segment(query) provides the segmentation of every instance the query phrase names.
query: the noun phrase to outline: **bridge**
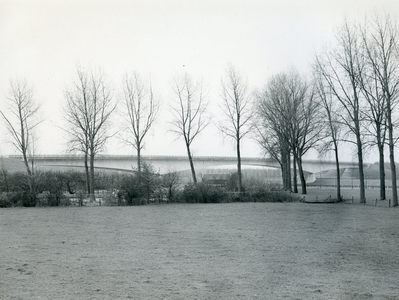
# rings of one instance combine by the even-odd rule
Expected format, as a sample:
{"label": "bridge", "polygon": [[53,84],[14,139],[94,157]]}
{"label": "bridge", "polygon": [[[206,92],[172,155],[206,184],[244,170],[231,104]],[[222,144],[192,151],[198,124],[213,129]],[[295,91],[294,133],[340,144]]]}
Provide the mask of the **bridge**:
{"label": "bridge", "polygon": [[[45,170],[53,170],[84,169],[84,157],[81,155],[43,155],[34,157],[34,165],[38,168]],[[97,155],[94,162],[95,169],[122,172],[133,172],[137,165],[137,157],[130,155]],[[170,172],[182,172],[191,170],[187,156],[142,156],[142,160],[153,165],[156,171],[162,174]],[[216,169],[234,169],[237,163],[236,157],[199,156],[193,158],[194,164],[197,171],[202,173]],[[242,167],[250,169],[263,168],[280,169],[278,163],[270,159],[253,157],[242,157]],[[331,161],[313,160],[304,160],[303,165],[304,171],[311,174],[323,172],[335,169],[335,162]],[[356,168],[358,164],[351,162],[340,162],[340,168]],[[22,161],[21,156],[7,156],[12,159]]]}

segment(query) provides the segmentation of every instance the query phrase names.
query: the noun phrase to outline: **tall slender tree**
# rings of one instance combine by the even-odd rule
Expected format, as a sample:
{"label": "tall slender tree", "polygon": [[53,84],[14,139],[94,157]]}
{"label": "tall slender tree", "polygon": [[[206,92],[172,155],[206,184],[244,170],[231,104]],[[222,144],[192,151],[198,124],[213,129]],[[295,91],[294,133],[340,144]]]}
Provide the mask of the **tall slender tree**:
{"label": "tall slender tree", "polygon": [[314,81],[316,92],[319,98],[323,108],[324,112],[323,116],[325,121],[326,136],[325,143],[321,143],[320,152],[323,154],[329,151],[334,151],[334,156],[336,168],[336,197],[337,201],[341,201],[341,175],[339,155],[339,148],[340,136],[342,124],[339,120],[339,111],[333,96],[331,92],[329,92],[328,88],[319,73],[316,66],[315,70],[315,77]]}
{"label": "tall slender tree", "polygon": [[370,146],[377,146],[379,154],[380,199],[382,200],[386,199],[385,177],[385,156],[384,151],[386,140],[388,126],[387,125],[387,107],[386,98],[379,82],[377,69],[374,67],[372,62],[376,59],[373,55],[376,55],[373,43],[369,39],[369,26],[366,25],[360,26],[361,42],[361,54],[364,60],[364,62],[359,70],[359,83],[362,94],[367,102],[367,106],[364,110],[365,119],[370,125],[365,127],[370,138]]}
{"label": "tall slender tree", "polygon": [[219,124],[218,126],[221,132],[226,136],[232,139],[235,143],[237,158],[237,167],[238,181],[237,186],[239,194],[241,198],[242,186],[241,152],[241,144],[244,137],[252,130],[253,126],[251,118],[253,117],[252,110],[252,97],[248,90],[248,85],[240,73],[231,65],[229,65],[226,71],[226,75],[222,82],[222,98],[221,111],[224,118]]}
{"label": "tall slender tree", "polygon": [[[393,112],[399,100],[399,30],[396,22],[387,13],[383,16],[376,14],[372,20],[362,28],[361,34],[366,66],[363,79],[366,83],[362,85],[362,89],[368,100],[372,111],[376,126],[377,141],[382,140],[379,144],[379,148],[383,149],[384,131],[387,127],[388,133],[388,138],[389,156],[392,182],[393,206],[398,206],[398,201],[396,167],[394,153],[395,144],[394,131],[394,121]],[[380,153],[380,162],[383,158],[383,150]],[[381,110],[385,113],[381,115]],[[386,117],[386,127],[384,123]],[[381,126],[377,127],[380,122]],[[371,81],[371,88],[369,82]]]}
{"label": "tall slender tree", "polygon": [[190,77],[186,74],[184,77],[175,79],[172,87],[176,97],[174,103],[171,107],[173,118],[171,122],[171,131],[177,135],[183,137],[185,144],[189,161],[193,183],[196,184],[197,180],[193,160],[193,156],[191,146],[194,140],[208,125],[210,120],[207,114],[207,104],[201,82],[194,83]]}
{"label": "tall slender tree", "polygon": [[[365,181],[363,159],[363,139],[362,124],[364,117],[363,113],[364,109],[362,102],[362,96],[359,82],[362,66],[362,57],[360,57],[360,34],[356,27],[350,24],[345,20],[344,24],[340,27],[336,35],[337,45],[331,52],[327,52],[322,56],[316,56],[316,64],[321,76],[326,83],[333,94],[340,104],[342,112],[341,117],[341,121],[355,138],[356,151],[357,151],[360,190],[360,202],[364,204],[366,200],[365,191]],[[351,139],[346,141],[353,142]]]}
{"label": "tall slender tree", "polygon": [[12,144],[16,147],[17,151],[21,153],[28,176],[28,183],[30,191],[31,205],[35,203],[36,196],[34,180],[33,157],[34,153],[33,148],[34,143],[33,136],[34,131],[38,124],[40,124],[41,120],[38,115],[41,106],[34,101],[33,96],[33,91],[26,80],[22,79],[15,79],[10,81],[10,88],[7,98],[8,110],[9,114],[3,111],[0,112],[5,122],[6,127],[12,138]]}

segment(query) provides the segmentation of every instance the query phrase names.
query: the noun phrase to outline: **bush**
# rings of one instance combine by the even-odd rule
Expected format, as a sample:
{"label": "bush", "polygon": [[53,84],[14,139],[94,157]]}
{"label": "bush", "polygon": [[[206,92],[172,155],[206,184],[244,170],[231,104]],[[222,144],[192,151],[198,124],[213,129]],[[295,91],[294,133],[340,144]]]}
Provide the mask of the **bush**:
{"label": "bush", "polygon": [[189,203],[217,203],[236,202],[240,201],[247,202],[284,202],[291,201],[291,195],[284,191],[282,191],[280,185],[266,183],[259,180],[251,179],[245,182],[244,188],[245,192],[240,195],[234,191],[230,191],[224,187],[216,186],[204,183],[196,183],[198,184],[189,183],[185,185],[180,198],[180,202]]}
{"label": "bush", "polygon": [[185,185],[182,193],[182,202],[189,203],[199,203],[200,201],[201,196],[199,190],[196,186],[196,185],[192,183],[189,183]]}
{"label": "bush", "polygon": [[4,208],[13,207],[14,205],[14,204],[11,200],[8,195],[10,194],[8,193],[1,193],[0,196],[0,208]]}
{"label": "bush", "polygon": [[[292,201],[291,194],[281,190],[281,185],[268,183],[254,178],[244,178],[242,194],[237,193],[237,174],[231,174],[223,185],[216,180],[206,180],[197,184],[189,183],[182,187],[179,173],[173,172],[159,176],[150,164],[143,163],[141,172],[120,175],[116,174],[102,173],[97,173],[96,189],[102,190],[97,198],[101,198],[101,205],[140,205],[165,202],[174,203],[221,203],[241,201],[248,202],[281,202]],[[63,172],[48,172],[37,172],[31,180],[24,172],[7,174],[7,186],[3,181],[2,188],[9,191],[0,195],[0,207],[45,205],[52,206],[77,204],[82,205],[85,198],[85,173],[73,171]],[[35,186],[32,193],[30,189],[31,182]]]}
{"label": "bush", "polygon": [[[23,206],[28,207],[35,206],[37,198],[35,192],[31,192],[29,184],[30,180],[27,174],[20,172],[15,172],[17,173],[12,173],[8,175],[8,187],[9,191],[7,194],[7,198],[16,206]],[[32,186],[36,186],[35,182],[31,181]]]}
{"label": "bush", "polygon": [[140,205],[147,204],[151,201],[155,201],[159,202],[161,195],[160,190],[161,184],[161,180],[158,174],[156,174],[154,169],[151,164],[143,163],[141,172],[137,172],[136,174],[122,177],[119,191],[118,196],[119,199],[123,199],[126,201],[126,205]]}
{"label": "bush", "polygon": [[214,186],[210,186],[205,184],[201,184],[200,183],[199,188],[201,195],[201,203],[220,203],[229,202],[229,195],[224,188]]}
{"label": "bush", "polygon": [[140,184],[138,179],[137,177],[133,175],[128,175],[130,176],[123,177],[118,195],[119,200],[120,199],[124,199],[126,203],[126,205],[139,205],[143,204],[141,198],[142,196],[140,188]]}
{"label": "bush", "polygon": [[290,200],[291,196],[284,191],[282,189],[280,185],[274,183],[270,183],[253,178],[250,178],[245,180],[243,184],[246,191],[242,197],[243,201],[248,202],[285,202]]}
{"label": "bush", "polygon": [[219,203],[230,202],[230,195],[223,187],[219,187],[210,185],[203,183],[198,183],[196,184],[190,183],[185,185],[182,195],[182,202],[189,203]]}

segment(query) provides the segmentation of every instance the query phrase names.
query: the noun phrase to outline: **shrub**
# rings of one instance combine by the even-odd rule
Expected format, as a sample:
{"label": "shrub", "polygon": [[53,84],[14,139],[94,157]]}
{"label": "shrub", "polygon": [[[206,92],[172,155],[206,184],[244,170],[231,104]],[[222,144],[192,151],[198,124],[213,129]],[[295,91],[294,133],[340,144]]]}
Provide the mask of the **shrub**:
{"label": "shrub", "polygon": [[3,192],[3,193],[0,194],[0,208],[4,208],[13,207],[14,205],[14,204],[11,200],[8,193]]}
{"label": "shrub", "polygon": [[[9,192],[7,196],[14,205],[15,206],[20,206],[31,207],[36,205],[37,198],[36,191],[36,183],[33,179],[35,178],[29,178],[28,175],[22,172],[17,172],[9,175],[8,178]],[[30,182],[34,188],[33,192],[31,191],[30,186]]]}
{"label": "shrub", "polygon": [[143,162],[141,172],[136,172],[135,174],[122,177],[119,191],[118,196],[119,199],[123,199],[126,201],[126,205],[141,205],[149,203],[151,201],[155,201],[160,198],[160,192],[161,180],[158,174],[156,174],[152,165]]}
{"label": "shrub", "polygon": [[187,183],[184,187],[182,194],[182,202],[189,203],[219,203],[230,202],[230,195],[223,187],[219,187],[210,185],[203,183],[199,183],[195,184],[191,183]]}
{"label": "shrub", "polygon": [[280,185],[274,183],[270,183],[253,178],[249,178],[244,181],[244,185],[246,192],[243,196],[243,201],[250,202],[286,202],[291,200],[291,196],[287,192],[283,191]]}
{"label": "shrub", "polygon": [[119,200],[120,199],[124,199],[126,203],[126,205],[138,205],[143,204],[141,198],[141,194],[139,181],[137,177],[133,175],[128,175],[130,176],[123,177],[118,195]]}
{"label": "shrub", "polygon": [[182,202],[189,203],[199,203],[200,201],[201,196],[199,190],[196,186],[196,185],[190,182],[191,183],[186,184],[184,187],[182,194]]}

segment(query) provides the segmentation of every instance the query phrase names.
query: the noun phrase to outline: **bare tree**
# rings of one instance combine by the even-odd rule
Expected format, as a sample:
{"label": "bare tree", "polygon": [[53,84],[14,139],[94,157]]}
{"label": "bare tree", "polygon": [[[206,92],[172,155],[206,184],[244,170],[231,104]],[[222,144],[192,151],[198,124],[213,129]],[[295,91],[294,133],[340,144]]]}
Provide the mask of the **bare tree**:
{"label": "bare tree", "polygon": [[373,63],[377,58],[376,47],[369,37],[369,30],[374,29],[367,24],[360,26],[361,42],[361,54],[364,60],[364,62],[359,70],[359,84],[361,88],[361,91],[369,106],[364,109],[365,120],[371,125],[365,127],[370,137],[371,135],[370,146],[377,145],[379,156],[380,197],[381,201],[386,198],[385,177],[384,146],[386,141],[387,125],[387,111],[386,98],[379,82],[377,70],[373,65]]}
{"label": "bare tree", "polygon": [[[264,131],[270,141],[274,139],[274,143],[280,145],[275,148],[285,149],[289,156],[291,152],[293,156],[294,178],[294,192],[298,192],[297,183],[297,171],[296,167],[298,167],[302,190],[303,195],[307,192],[306,185],[306,181],[302,164],[302,157],[323,137],[322,133],[323,127],[320,121],[320,113],[319,104],[316,100],[312,87],[294,70],[289,71],[291,72],[279,74],[271,78],[263,92],[257,94],[258,105],[257,112],[260,120],[259,124],[265,124]],[[290,169],[290,164],[284,167]]]}
{"label": "bare tree", "polygon": [[190,165],[193,183],[196,184],[197,180],[193,161],[193,157],[191,149],[191,145],[193,141],[207,126],[210,120],[207,114],[206,115],[207,104],[201,83],[193,83],[190,77],[186,74],[183,78],[175,79],[172,87],[175,94],[177,96],[175,101],[171,108],[172,109],[173,119],[171,122],[172,127],[171,131],[179,136],[183,137],[185,144]]}
{"label": "bare tree", "polygon": [[292,142],[297,145],[291,148],[296,149],[294,153],[298,166],[302,192],[302,194],[306,194],[307,192],[306,182],[304,173],[302,160],[304,155],[320,141],[324,138],[324,125],[321,121],[322,117],[320,109],[320,104],[315,95],[313,88],[305,81],[299,81],[298,84],[299,93],[294,97],[298,97],[300,104],[296,114],[297,118],[295,119],[296,125],[295,135],[293,137]]}
{"label": "bare tree", "polygon": [[[363,149],[362,130],[363,110],[361,98],[361,93],[359,81],[360,71],[363,65],[361,61],[360,52],[360,35],[356,28],[345,21],[343,25],[336,34],[338,45],[332,52],[326,52],[323,58],[320,56],[316,56],[316,64],[321,76],[326,83],[336,99],[339,101],[342,111],[341,120],[354,136],[357,153],[360,187],[360,202],[365,204],[365,182],[363,162]],[[354,142],[349,139],[348,142]]]}
{"label": "bare tree", "polygon": [[34,142],[32,138],[34,130],[41,121],[37,115],[41,105],[36,104],[33,98],[33,93],[32,89],[25,80],[20,79],[10,80],[10,87],[8,96],[7,96],[9,115],[6,115],[2,110],[0,112],[5,122],[8,131],[12,137],[12,142],[15,147],[22,155],[25,166],[28,176],[28,181],[31,197],[35,198],[34,183],[34,174],[32,157],[34,153],[32,148]]}
{"label": "bare tree", "polygon": [[132,139],[128,138],[124,139],[126,143],[131,145],[137,150],[137,168],[138,172],[141,172],[141,150],[145,147],[144,139],[158,117],[160,110],[160,104],[154,95],[151,83],[145,84],[139,73],[134,73],[130,76],[126,74],[123,83],[124,117],[128,124],[129,135]]}
{"label": "bare tree", "polygon": [[287,103],[288,96],[286,88],[286,78],[281,73],[272,77],[268,82],[263,90],[255,93],[256,97],[255,115],[258,117],[254,120],[256,124],[257,132],[257,139],[260,144],[272,158],[278,161],[280,165],[282,174],[283,188],[291,191],[292,184],[291,179],[291,149],[289,141],[290,135],[289,129],[290,125],[291,117],[287,115],[287,111],[290,106]]}
{"label": "bare tree", "polygon": [[253,123],[251,121],[252,115],[253,117],[251,104],[252,98],[248,91],[247,83],[239,73],[232,65],[229,65],[226,71],[226,78],[222,82],[222,101],[221,110],[224,118],[218,126],[220,131],[226,136],[230,138],[235,142],[237,158],[237,167],[238,181],[237,186],[239,194],[241,198],[242,186],[241,154],[241,143],[243,138],[250,132],[253,127]]}
{"label": "bare tree", "polygon": [[336,195],[337,201],[341,201],[341,177],[339,157],[339,147],[340,135],[342,124],[339,120],[338,109],[335,103],[334,98],[332,94],[325,85],[325,83],[319,73],[319,72],[316,66],[315,70],[315,81],[316,91],[321,103],[324,110],[324,116],[325,122],[327,126],[325,126],[327,134],[326,135],[325,143],[321,145],[320,151],[322,154],[332,150],[334,153],[335,162],[336,166],[336,178],[337,182],[336,191]]}
{"label": "bare tree", "polygon": [[[393,111],[398,102],[399,97],[399,31],[396,22],[387,14],[383,17],[375,15],[371,22],[363,27],[361,31],[362,43],[366,62],[361,82],[362,90],[369,103],[376,134],[377,143],[380,153],[380,173],[384,172],[383,167],[384,156],[383,155],[383,147],[385,139],[385,130],[388,129],[388,141],[390,164],[392,180],[393,202],[393,206],[398,206],[398,200],[396,174],[396,168],[394,154],[395,141],[393,132],[394,130]],[[381,198],[386,198],[381,193]],[[385,179],[384,181],[384,192],[385,190]]]}
{"label": "bare tree", "polygon": [[10,81],[10,89],[7,97],[9,113],[8,117],[2,110],[0,112],[6,124],[7,131],[12,135],[12,143],[18,151],[22,154],[26,170],[29,176],[31,176],[32,172],[29,162],[29,155],[32,142],[31,138],[35,127],[41,122],[37,117],[38,110],[40,109],[40,105],[35,104],[33,97],[33,92],[31,87],[29,87],[26,80],[16,79]]}
{"label": "bare tree", "polygon": [[175,192],[178,188],[181,183],[181,179],[179,173],[170,171],[169,172],[163,175],[162,176],[162,187],[166,189],[167,191],[167,198],[169,202],[172,202],[175,195]]}
{"label": "bare tree", "polygon": [[107,87],[102,72],[96,74],[92,72],[86,72],[78,68],[77,78],[72,87],[66,90],[65,95],[66,100],[64,108],[64,117],[67,124],[66,130],[70,136],[70,150],[83,152],[85,159],[85,168],[87,180],[87,186],[92,202],[94,199],[94,182],[95,178],[94,169],[94,160],[97,153],[103,149],[107,140],[112,136],[109,132],[108,125],[110,121],[110,116],[115,109],[115,105],[112,101],[112,96],[110,91]]}

